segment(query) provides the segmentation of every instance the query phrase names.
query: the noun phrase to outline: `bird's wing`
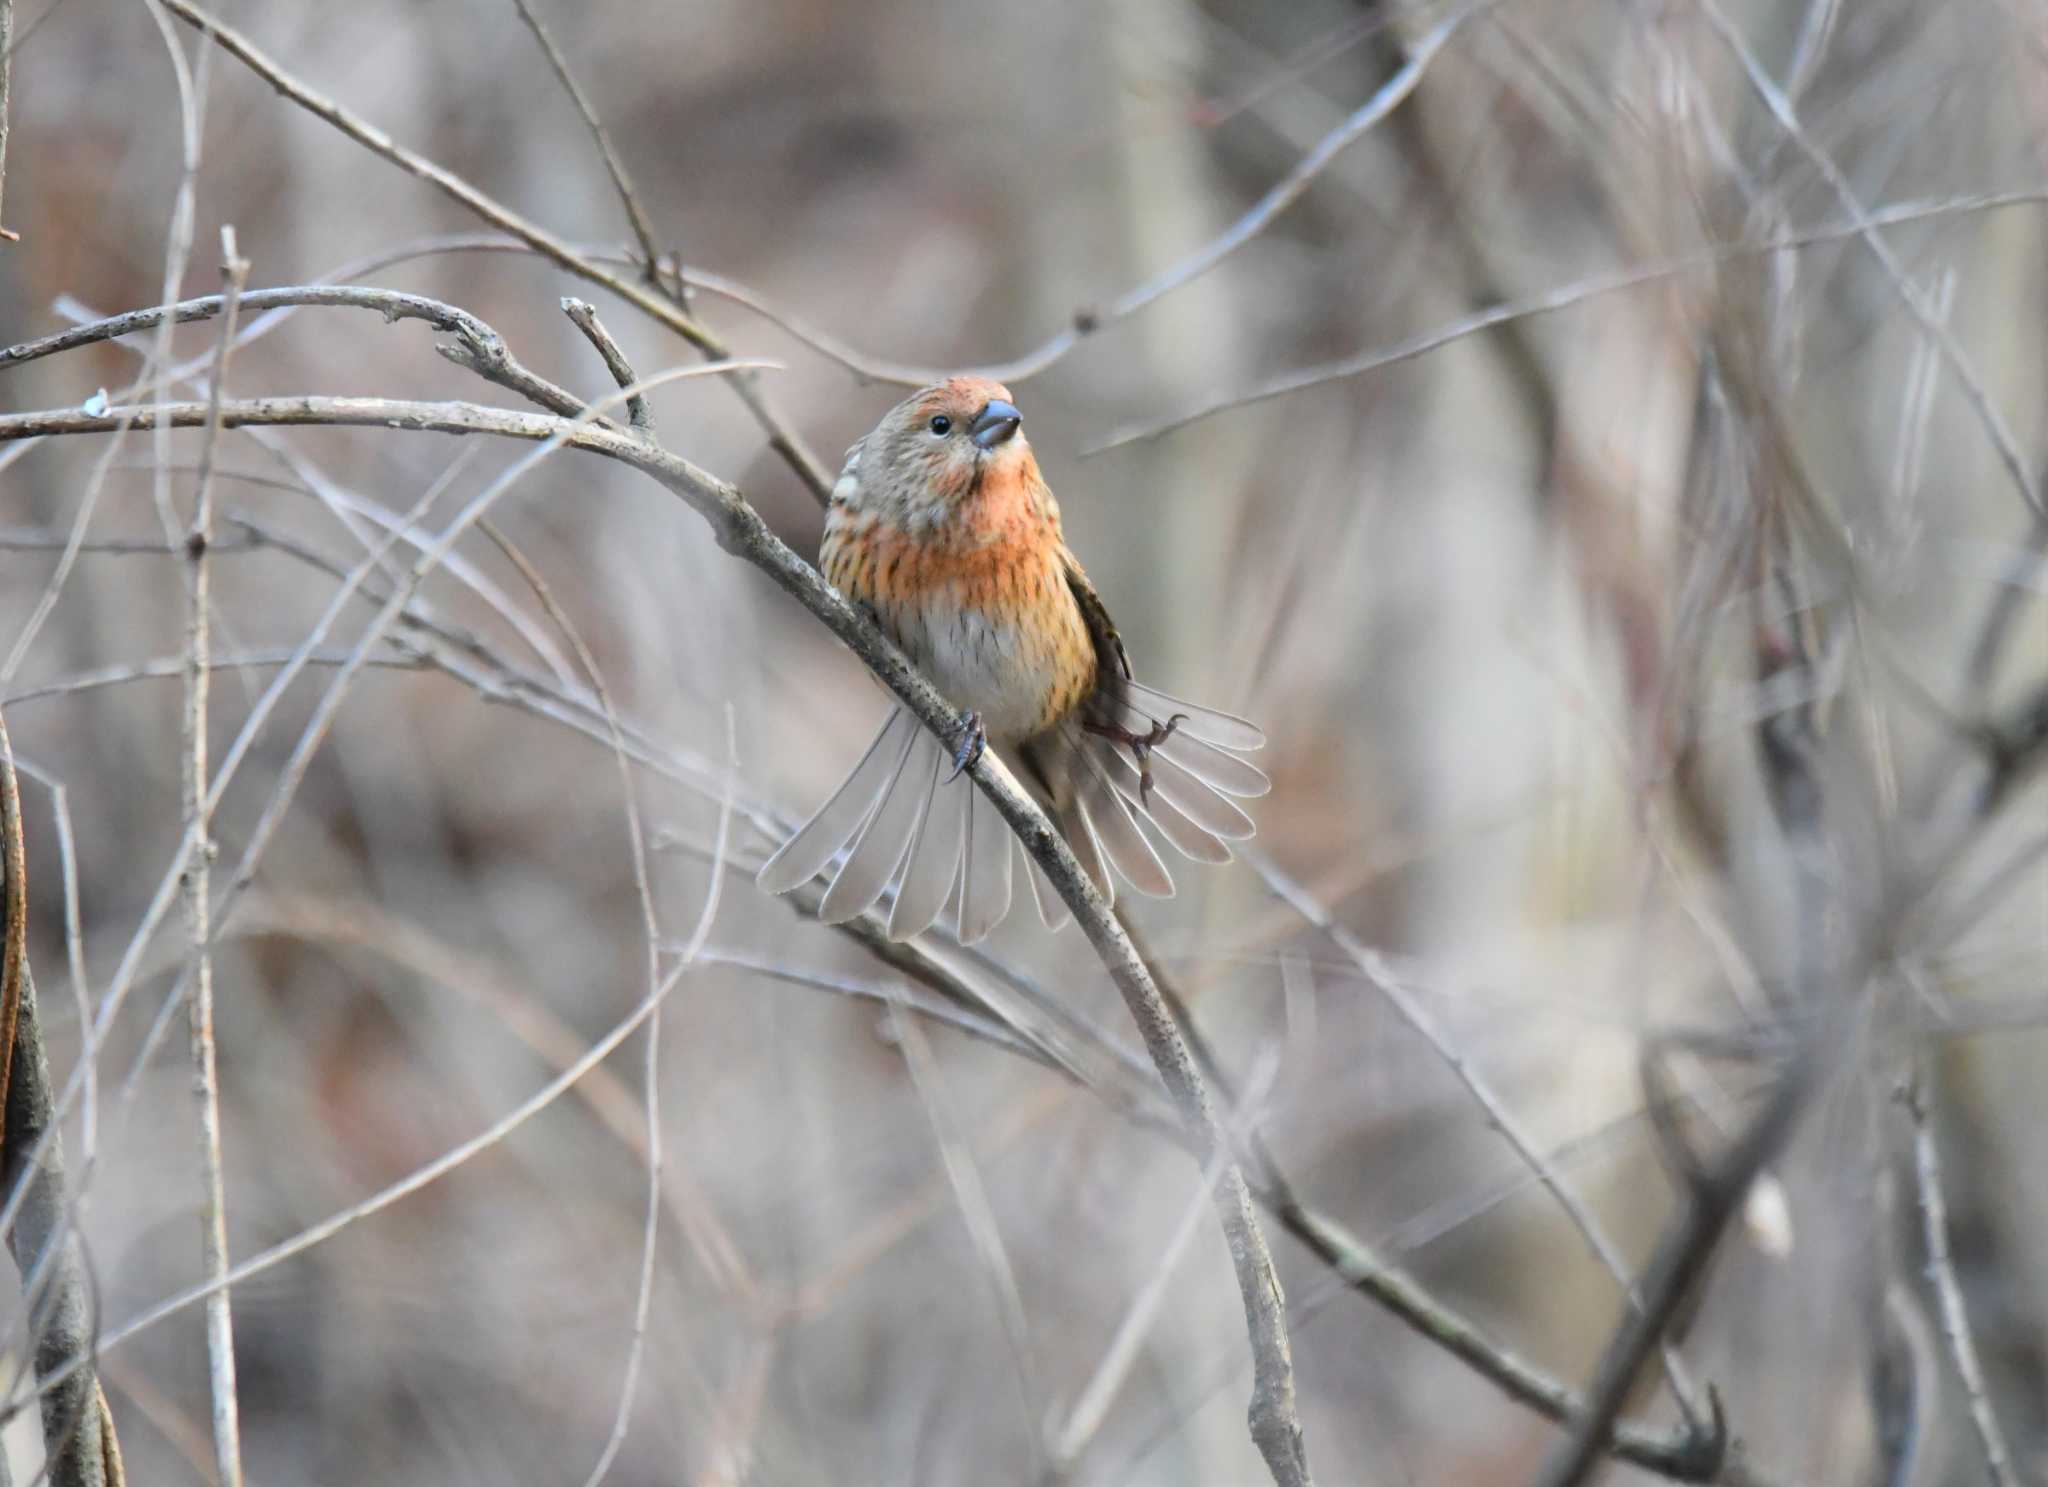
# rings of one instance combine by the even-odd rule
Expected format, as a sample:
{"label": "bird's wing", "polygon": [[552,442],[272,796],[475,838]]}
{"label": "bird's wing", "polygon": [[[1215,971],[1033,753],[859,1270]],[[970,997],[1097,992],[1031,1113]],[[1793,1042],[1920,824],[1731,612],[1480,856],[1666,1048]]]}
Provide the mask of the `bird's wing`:
{"label": "bird's wing", "polygon": [[[1268,793],[1268,777],[1240,756],[1264,746],[1264,733],[1244,719],[1185,701],[1134,680],[1125,647],[1099,595],[1075,562],[1068,561],[1067,580],[1097,649],[1098,677],[1095,691],[1078,712],[1025,750],[1065,836],[1084,869],[1107,899],[1115,898],[1111,868],[1141,894],[1171,896],[1173,881],[1154,842],[1161,839],[1191,860],[1214,864],[1232,860],[1227,842],[1251,837],[1253,822],[1235,802]],[[1034,894],[1049,928],[1065,923],[1066,908],[1034,871]]]}
{"label": "bird's wing", "polygon": [[1007,914],[1012,893],[1013,839],[998,810],[964,777],[947,782],[950,759],[942,745],[903,708],[893,709],[860,762],[818,810],[761,868],[756,881],[769,893],[784,893],[833,868],[818,914],[823,923],[837,923],[856,918],[893,893],[885,928],[891,939],[906,940],[926,930],[957,898],[960,942],[970,944],[984,937]]}

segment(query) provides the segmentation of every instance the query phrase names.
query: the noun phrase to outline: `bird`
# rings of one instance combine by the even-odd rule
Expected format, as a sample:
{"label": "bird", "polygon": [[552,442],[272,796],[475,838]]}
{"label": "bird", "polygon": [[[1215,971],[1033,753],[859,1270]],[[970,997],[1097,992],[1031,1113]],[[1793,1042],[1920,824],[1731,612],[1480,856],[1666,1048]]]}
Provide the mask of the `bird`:
{"label": "bird", "polygon": [[[828,582],[878,626],[963,714],[962,743],[952,752],[897,703],[847,778],[757,872],[760,887],[783,894],[833,869],[817,913],[828,924],[854,919],[889,898],[884,931],[895,941],[920,935],[952,906],[959,943],[979,942],[1008,915],[1014,890],[1014,836],[994,805],[964,775],[985,748],[994,748],[1053,819],[1093,885],[1113,904],[1118,877],[1145,896],[1170,897],[1175,888],[1154,837],[1196,862],[1222,864],[1255,827],[1238,802],[1267,794],[1269,778],[1242,756],[1264,747],[1264,733],[1245,719],[1184,701],[1135,680],[1125,644],[1063,534],[1059,505],[1041,473],[1008,388],[989,379],[961,375],[911,393],[850,448],[830,498],[819,564]],[[1060,929],[1071,915],[1036,863],[1026,858],[1033,896],[1048,931]]]}

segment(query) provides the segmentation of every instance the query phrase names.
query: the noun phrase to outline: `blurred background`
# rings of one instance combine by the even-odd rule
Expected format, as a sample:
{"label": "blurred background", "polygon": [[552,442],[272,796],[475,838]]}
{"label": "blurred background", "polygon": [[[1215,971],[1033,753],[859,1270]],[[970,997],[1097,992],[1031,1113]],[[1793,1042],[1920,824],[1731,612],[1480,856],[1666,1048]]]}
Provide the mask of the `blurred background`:
{"label": "blurred background", "polygon": [[[1581,1389],[1625,1306],[1618,1282],[1516,1146],[1537,1151],[1632,1274],[1681,1203],[1640,1067],[1652,1050],[1703,1152],[1743,1129],[1781,1043],[1832,1010],[1824,1075],[1688,1308],[1678,1342],[1695,1393],[1715,1385],[1751,1466],[1778,1482],[1981,1481],[1985,1463],[1930,1286],[1905,1082],[1929,1098],[1960,1292],[2021,1479],[2048,1466],[2047,806],[2026,724],[2048,678],[2038,503],[2048,300],[2048,19],[2025,0],[1507,1],[1480,8],[1143,0],[1114,7],[776,0],[655,6],[534,4],[644,199],[658,248],[753,302],[696,287],[689,307],[739,355],[777,360],[760,385],[827,470],[904,390],[866,372],[1005,364],[1082,319],[1095,330],[1010,382],[1077,549],[1153,683],[1260,720],[1271,739],[1255,855],[1124,907],[1230,1076],[1230,1111],[1300,1194],[1514,1352]],[[295,787],[287,766],[346,657],[423,544],[528,447],[389,430],[271,429],[224,435],[217,452],[212,756],[217,768],[272,679],[394,525],[401,528],[255,736],[218,803],[216,991],[229,1248],[246,1260],[373,1196],[504,1119],[635,1011],[651,976],[620,757],[577,652],[589,646],[630,753],[663,975],[702,934],[658,1025],[450,1173],[250,1278],[232,1293],[249,1480],[584,1481],[624,1417],[610,1482],[1256,1483],[1244,1319],[1195,1164],[1131,1112],[1162,1111],[1127,1013],[1087,944],[1018,910],[976,958],[936,935],[912,969],[754,889],[751,869],[849,767],[885,705],[852,656],[652,481],[559,453],[516,482],[370,653]],[[184,563],[198,434],[0,446],[0,697],[25,776],[33,960],[59,1082],[92,1063],[64,1129],[100,1320],[111,1331],[200,1279],[201,1152],[182,1015],[183,921],[146,912],[179,868]],[[642,375],[698,359],[672,332],[535,253],[465,247],[490,224],[292,103],[194,29],[137,0],[17,5],[0,267],[0,343],[219,287],[220,228],[232,224],[254,289],[340,277],[445,299],[489,321],[529,367],[589,398],[612,384],[558,300],[589,297]],[[280,6],[222,0],[215,11],[294,77],[631,279],[627,220],[582,118],[511,0]],[[1322,1482],[1526,1482],[1558,1432],[1268,1226],[1292,1309],[1302,1423]],[[226,392],[515,401],[435,354],[425,325],[315,308],[244,326]],[[101,1362],[133,1481],[214,1481],[203,1312],[194,1304],[119,1340]],[[728,386],[705,377],[651,395],[663,443],[740,487],[798,552],[815,554],[821,509]],[[0,372],[8,413],[122,397],[157,350],[144,334]],[[1126,316],[1117,299],[1197,256],[1294,172],[1304,189],[1234,253]],[[1414,92],[1311,172],[1301,162],[1411,65]],[[217,325],[178,329],[179,397],[202,396]],[[70,972],[63,865],[73,845],[83,985]],[[1629,1417],[1664,1430],[1680,1417],[1653,1375]],[[19,1481],[39,1458],[31,1411],[8,1427]],[[1079,1409],[1121,1331],[1131,1355]]]}

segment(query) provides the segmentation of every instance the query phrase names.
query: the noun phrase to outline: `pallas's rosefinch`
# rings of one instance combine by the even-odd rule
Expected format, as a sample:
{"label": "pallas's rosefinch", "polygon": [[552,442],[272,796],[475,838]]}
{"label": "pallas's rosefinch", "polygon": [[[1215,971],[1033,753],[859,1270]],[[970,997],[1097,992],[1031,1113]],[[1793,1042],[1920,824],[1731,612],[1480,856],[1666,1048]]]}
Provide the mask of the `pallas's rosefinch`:
{"label": "pallas's rosefinch", "polygon": [[[997,748],[1054,819],[1091,880],[1113,900],[1112,870],[1145,895],[1168,897],[1174,888],[1152,836],[1198,862],[1227,862],[1229,840],[1249,838],[1254,826],[1233,800],[1265,794],[1268,779],[1239,755],[1264,745],[1261,730],[1239,718],[1196,706],[1138,683],[1103,603],[1064,541],[1058,504],[1040,473],[1006,387],[963,376],[913,393],[850,449],[830,503],[822,550],[822,572],[851,602],[862,606],[949,700],[969,712],[968,741],[955,758],[900,705],[892,711],[859,764],[812,818],[762,866],[759,884],[777,894],[809,881],[844,853],[819,908],[826,923],[855,918],[893,892],[886,932],[899,940],[926,930],[953,903],[961,942],[980,940],[1006,916],[1012,897],[1013,835],[996,809],[960,772],[985,745]],[[1069,916],[1034,864],[1030,879],[1041,916],[1054,929]]]}

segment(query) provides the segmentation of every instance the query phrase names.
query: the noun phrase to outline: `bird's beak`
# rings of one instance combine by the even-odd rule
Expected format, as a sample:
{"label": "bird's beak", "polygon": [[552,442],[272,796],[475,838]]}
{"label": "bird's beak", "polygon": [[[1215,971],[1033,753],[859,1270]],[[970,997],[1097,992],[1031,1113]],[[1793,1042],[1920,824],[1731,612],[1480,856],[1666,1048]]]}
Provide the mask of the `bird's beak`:
{"label": "bird's beak", "polygon": [[993,400],[986,405],[975,418],[969,428],[970,437],[982,450],[990,450],[1004,443],[1016,433],[1021,424],[1021,414],[1012,404],[1001,400]]}

